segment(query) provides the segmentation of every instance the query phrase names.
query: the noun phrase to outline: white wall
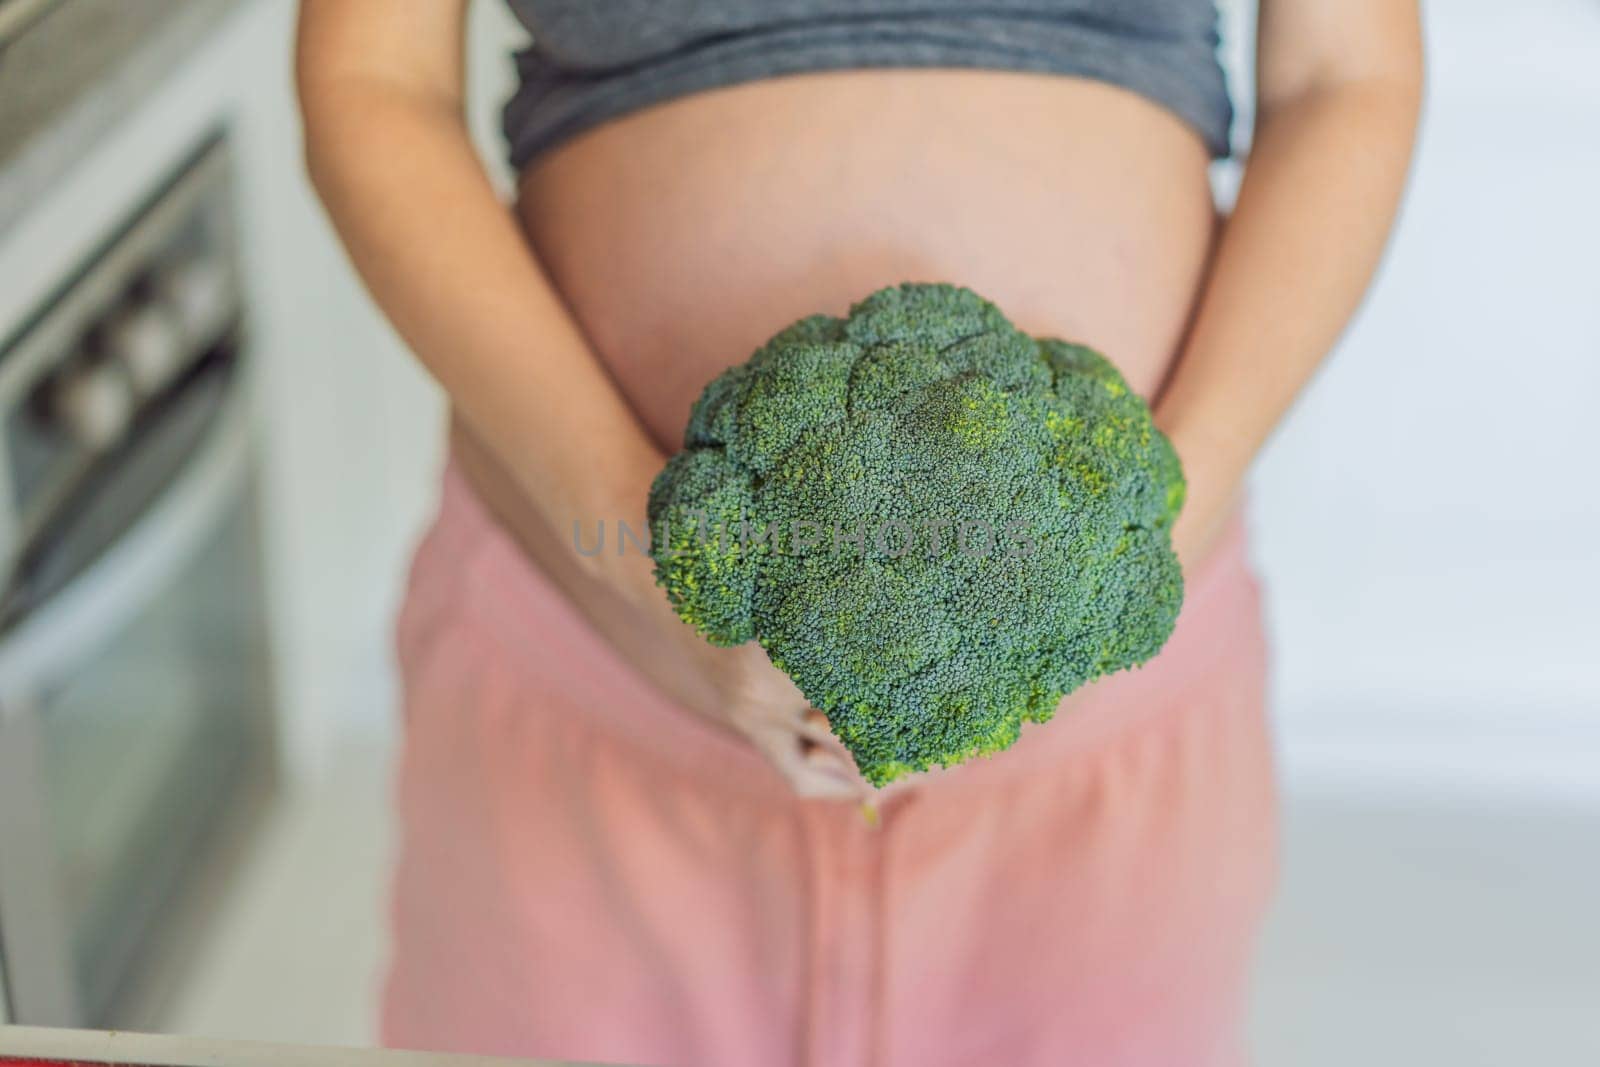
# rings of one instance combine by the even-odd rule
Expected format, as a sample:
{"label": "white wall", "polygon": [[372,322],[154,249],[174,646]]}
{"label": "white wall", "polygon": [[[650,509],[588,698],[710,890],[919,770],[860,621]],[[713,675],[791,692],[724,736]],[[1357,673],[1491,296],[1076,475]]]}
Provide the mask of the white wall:
{"label": "white wall", "polygon": [[1260,562],[1270,583],[1282,736],[1290,773],[1305,781],[1600,791],[1600,546],[1593,405],[1600,383],[1600,8],[1579,0],[1543,0],[1525,4],[1439,3],[1429,7],[1430,95],[1410,197],[1377,287],[1339,350],[1261,461],[1255,483]]}

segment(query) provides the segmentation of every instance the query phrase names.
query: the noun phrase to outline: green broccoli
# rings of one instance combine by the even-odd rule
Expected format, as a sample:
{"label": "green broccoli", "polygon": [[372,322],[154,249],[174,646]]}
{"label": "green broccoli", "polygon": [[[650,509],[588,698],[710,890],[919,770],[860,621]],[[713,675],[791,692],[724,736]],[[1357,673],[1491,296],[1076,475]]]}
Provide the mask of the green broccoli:
{"label": "green broccoli", "polygon": [[879,290],[852,308],[846,319],[815,315],[793,324],[708,385],[692,410],[683,445],[652,485],[649,508],[656,573],[678,614],[718,645],[757,640],[829,721],[867,779],[878,787],[908,773],[1005,749],[1018,739],[1023,721],[1047,721],[1063,695],[1102,675],[1144,662],[1159,651],[1173,628],[1182,600],[1182,578],[1169,535],[1186,490],[1178,459],[1141,400],[1109,362],[1088,347],[1022,334],[996,307],[971,291],[943,284],[908,284]]}

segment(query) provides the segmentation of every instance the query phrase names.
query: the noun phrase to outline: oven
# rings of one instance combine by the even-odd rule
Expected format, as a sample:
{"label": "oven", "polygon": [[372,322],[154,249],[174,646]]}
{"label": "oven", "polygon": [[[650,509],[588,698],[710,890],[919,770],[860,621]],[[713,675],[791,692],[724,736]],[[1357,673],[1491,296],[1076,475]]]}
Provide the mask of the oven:
{"label": "oven", "polygon": [[197,908],[228,862],[228,844],[266,798],[273,771],[272,695],[261,564],[259,478],[249,386],[251,353],[241,293],[229,143],[221,132],[209,138],[0,349],[0,1022],[114,1028],[141,1025],[176,972]]}
{"label": "oven", "polygon": [[25,29],[38,20],[52,7],[62,0],[0,0],[0,49],[4,48],[5,44],[19,36]]}

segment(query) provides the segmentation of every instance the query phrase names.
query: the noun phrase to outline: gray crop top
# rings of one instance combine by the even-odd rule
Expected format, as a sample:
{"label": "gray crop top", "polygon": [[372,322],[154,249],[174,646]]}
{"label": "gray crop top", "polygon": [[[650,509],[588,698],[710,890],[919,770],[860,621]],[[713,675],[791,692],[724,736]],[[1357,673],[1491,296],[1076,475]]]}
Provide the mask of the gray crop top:
{"label": "gray crop top", "polygon": [[502,112],[512,165],[520,167],[562,141],[616,116],[692,92],[800,72],[868,67],[963,67],[1054,73],[1094,78],[1138,92],[1175,113],[1199,132],[1214,157],[1228,155],[1232,110],[1218,55],[1217,14],[1212,0],[508,0],[534,40],[516,56],[521,85]]}

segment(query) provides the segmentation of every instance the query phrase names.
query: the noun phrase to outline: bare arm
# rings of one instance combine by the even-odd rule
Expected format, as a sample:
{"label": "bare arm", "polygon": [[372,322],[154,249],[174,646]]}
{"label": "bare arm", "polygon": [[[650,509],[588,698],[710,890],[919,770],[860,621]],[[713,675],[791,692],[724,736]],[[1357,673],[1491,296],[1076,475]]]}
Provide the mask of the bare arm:
{"label": "bare arm", "polygon": [[641,479],[659,468],[662,459],[596,360],[491,185],[470,143],[462,113],[463,22],[467,0],[303,0],[297,75],[305,122],[305,147],[309,172],[360,274],[396,328],[447,392],[459,413],[501,458],[530,457],[507,467],[546,521],[563,530],[578,516],[613,516],[622,502],[642,499]]}
{"label": "bare arm", "polygon": [[445,389],[455,410],[521,490],[517,505],[499,516],[529,550],[542,546],[541,563],[623,655],[677,702],[749,738],[802,792],[857,792],[862,787],[822,725],[807,720],[805,701],[758,647],[714,649],[674,617],[643,553],[580,555],[561,537],[576,520],[623,520],[642,531],[648,485],[664,461],[569,315],[476,156],[463,117],[464,21],[468,0],[301,0],[297,74],[310,176],[364,282],[412,350]]}
{"label": "bare arm", "polygon": [[1155,417],[1172,439],[1190,480],[1190,497],[1174,535],[1186,564],[1199,560],[1231,513],[1247,467],[1342,331],[1369,284],[1390,231],[1410,161],[1422,90],[1422,53],[1416,0],[1260,0],[1257,131],[1235,210],[1227,222],[1189,337],[1170,381],[1157,402]]}

